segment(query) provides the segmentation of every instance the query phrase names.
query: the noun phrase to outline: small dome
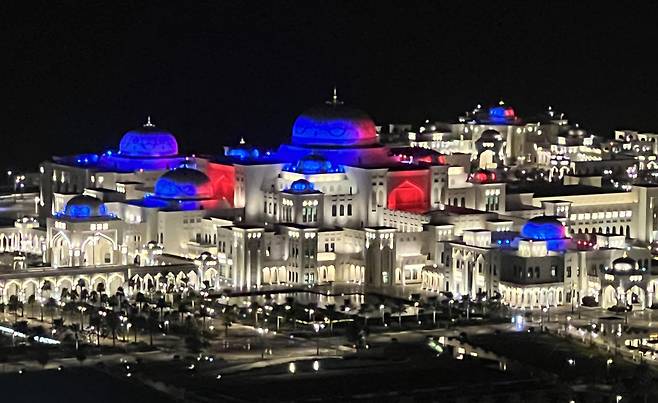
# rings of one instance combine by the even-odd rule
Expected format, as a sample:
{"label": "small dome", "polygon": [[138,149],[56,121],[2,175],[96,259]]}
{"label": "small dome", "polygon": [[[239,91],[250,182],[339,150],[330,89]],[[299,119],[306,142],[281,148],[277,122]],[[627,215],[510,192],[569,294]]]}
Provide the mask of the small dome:
{"label": "small dome", "polygon": [[511,106],[505,106],[502,102],[497,106],[493,107],[489,109],[489,119],[494,122],[501,122],[505,121],[516,120],[516,116],[515,111]]}
{"label": "small dome", "polygon": [[155,196],[166,199],[176,199],[180,200],[185,199],[205,199],[213,197],[213,189],[209,178],[203,172],[190,168],[182,167],[167,172],[158,179],[155,184]]}
{"label": "small dome", "polygon": [[289,190],[294,193],[303,193],[314,192],[314,188],[312,183],[305,179],[300,179],[293,182],[290,187]]}
{"label": "small dome", "polygon": [[487,142],[493,142],[502,141],[502,135],[498,131],[491,129],[487,129],[481,133],[480,137],[478,141]]}
{"label": "small dome", "polygon": [[69,200],[64,210],[64,215],[71,218],[83,219],[108,216],[106,207],[102,201],[94,197],[86,195],[78,195]]}
{"label": "small dome", "polygon": [[495,172],[488,170],[483,169],[479,169],[472,173],[469,178],[469,181],[473,183],[480,183],[478,184],[487,183],[491,183],[496,182],[497,176]]}
{"label": "small dome", "polygon": [[557,240],[566,238],[566,229],[562,223],[555,217],[551,216],[539,216],[528,220],[521,230],[521,237],[532,240]]}
{"label": "small dome", "polygon": [[612,263],[612,267],[615,272],[628,272],[632,271],[636,269],[636,261],[629,257],[621,257],[616,259]]}
{"label": "small dome", "polygon": [[353,146],[372,145],[379,142],[375,125],[371,118],[363,111],[345,106],[334,96],[334,100],[326,104],[309,109],[296,118],[293,126],[292,133],[293,144],[300,145],[345,146]]}
{"label": "small dome", "polygon": [[143,127],[126,132],[120,142],[119,151],[121,155],[131,157],[170,157],[178,154],[178,146],[174,135],[167,131],[157,128],[151,123],[149,119]]}

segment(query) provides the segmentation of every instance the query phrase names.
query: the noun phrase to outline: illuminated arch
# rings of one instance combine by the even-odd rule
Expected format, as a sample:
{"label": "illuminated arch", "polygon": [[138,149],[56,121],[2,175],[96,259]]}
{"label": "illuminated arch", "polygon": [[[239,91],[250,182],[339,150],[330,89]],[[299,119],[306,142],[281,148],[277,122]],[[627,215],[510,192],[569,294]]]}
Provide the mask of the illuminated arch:
{"label": "illuminated arch", "polygon": [[389,193],[388,200],[388,208],[392,210],[415,211],[422,211],[426,209],[426,201],[425,192],[422,188],[408,180],[405,180],[397,186]]}

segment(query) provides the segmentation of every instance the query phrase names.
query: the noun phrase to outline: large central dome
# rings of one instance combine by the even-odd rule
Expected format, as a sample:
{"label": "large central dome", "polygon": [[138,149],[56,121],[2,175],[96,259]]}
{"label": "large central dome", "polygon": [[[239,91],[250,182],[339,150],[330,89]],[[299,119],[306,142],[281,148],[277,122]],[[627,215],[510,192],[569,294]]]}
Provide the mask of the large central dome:
{"label": "large central dome", "polygon": [[142,127],[125,133],[120,142],[120,154],[129,157],[171,157],[178,155],[178,146],[175,137],[169,132],[158,128],[153,125],[149,118],[146,124]]}
{"label": "large central dome", "polygon": [[296,118],[292,132],[292,141],[294,145],[317,146],[363,146],[376,144],[378,140],[375,124],[365,112],[345,106],[335,98],[326,104],[309,109]]}

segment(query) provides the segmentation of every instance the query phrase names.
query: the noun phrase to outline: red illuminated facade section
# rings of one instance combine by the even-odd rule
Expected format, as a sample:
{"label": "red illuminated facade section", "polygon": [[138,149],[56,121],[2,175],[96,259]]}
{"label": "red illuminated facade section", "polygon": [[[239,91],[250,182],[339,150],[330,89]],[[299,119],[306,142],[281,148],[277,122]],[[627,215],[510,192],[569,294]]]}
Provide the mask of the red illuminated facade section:
{"label": "red illuminated facade section", "polygon": [[235,172],[235,168],[233,165],[229,165],[214,163],[209,163],[207,169],[206,173],[210,180],[213,188],[214,196],[218,202],[218,207],[230,208],[234,207]]}
{"label": "red illuminated facade section", "polygon": [[393,171],[388,173],[388,192],[387,203],[389,209],[406,211],[418,213],[424,212],[429,209],[429,170],[421,169],[423,170]]}

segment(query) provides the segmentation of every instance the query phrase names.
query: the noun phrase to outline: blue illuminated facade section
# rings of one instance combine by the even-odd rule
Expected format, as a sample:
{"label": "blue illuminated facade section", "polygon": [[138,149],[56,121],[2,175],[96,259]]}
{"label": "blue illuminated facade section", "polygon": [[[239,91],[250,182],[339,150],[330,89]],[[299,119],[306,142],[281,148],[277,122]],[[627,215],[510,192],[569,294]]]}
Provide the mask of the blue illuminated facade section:
{"label": "blue illuminated facade section", "polygon": [[87,153],[85,154],[80,154],[73,157],[75,161],[76,165],[83,167],[89,166],[93,167],[97,165],[99,161],[99,154]]}
{"label": "blue illuminated facade section", "polygon": [[295,163],[289,163],[283,166],[284,171],[306,174],[341,173],[345,172],[343,165],[335,165],[333,164],[322,156],[317,154],[311,154],[302,158]]}
{"label": "blue illuminated facade section", "polygon": [[244,148],[230,148],[226,154],[227,157],[236,158],[240,160],[245,160],[249,159],[258,160],[261,156],[260,150],[254,148],[250,149]]}

